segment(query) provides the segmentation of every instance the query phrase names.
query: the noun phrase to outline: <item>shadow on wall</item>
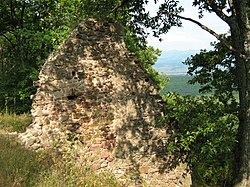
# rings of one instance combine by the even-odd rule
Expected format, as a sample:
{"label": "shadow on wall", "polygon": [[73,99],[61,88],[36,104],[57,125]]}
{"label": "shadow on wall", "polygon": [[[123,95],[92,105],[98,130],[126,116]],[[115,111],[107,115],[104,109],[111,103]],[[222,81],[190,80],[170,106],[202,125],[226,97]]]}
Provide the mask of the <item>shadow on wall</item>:
{"label": "shadow on wall", "polygon": [[[136,183],[142,183],[146,176],[151,179],[155,185],[160,180],[166,182],[166,176],[164,173],[173,171],[178,166],[185,161],[183,156],[180,152],[168,156],[168,147],[169,141],[173,141],[171,138],[175,131],[172,125],[168,129],[157,127],[157,125],[162,119],[161,113],[164,108],[164,105],[158,93],[158,89],[148,73],[142,69],[134,54],[130,53],[125,49],[125,45],[122,38],[122,29],[119,25],[111,24],[109,33],[98,31],[103,30],[109,30],[101,28],[104,25],[97,26],[96,32],[95,44],[91,46],[91,56],[98,59],[98,63],[112,72],[110,79],[112,83],[112,88],[106,92],[113,93],[107,97],[112,98],[113,117],[112,125],[106,123],[104,134],[107,141],[113,140],[113,147],[110,147],[111,151],[114,149],[116,158],[120,158],[127,161],[120,162],[117,169],[126,170],[126,173],[130,173],[133,179],[136,179]],[[185,166],[176,170],[170,178],[176,180],[182,175],[185,175]],[[93,29],[97,25],[93,25],[89,28]],[[180,184],[183,181],[173,181]],[[112,43],[112,45],[105,45],[108,43]],[[109,63],[104,64],[105,61]]]}
{"label": "shadow on wall", "polygon": [[[130,179],[138,185],[145,183],[157,186],[174,184],[184,186],[185,180],[182,176],[186,174],[186,167],[181,164],[184,160],[184,155],[178,154],[168,155],[168,145],[174,131],[173,127],[163,128],[157,124],[162,120],[161,114],[165,105],[158,93],[158,88],[149,75],[141,67],[135,56],[126,49],[123,39],[123,28],[112,21],[104,21],[89,19],[79,24],[72,32],[68,39],[63,43],[58,51],[51,55],[41,70],[36,86],[38,87],[32,113],[34,120],[29,129],[23,137],[28,135],[37,136],[34,141],[29,141],[30,146],[46,147],[56,139],[58,146],[63,146],[66,140],[71,144],[79,142],[83,144],[81,148],[81,153],[93,168],[97,170],[107,170],[112,172],[120,179]],[[41,133],[34,133],[35,129]]]}

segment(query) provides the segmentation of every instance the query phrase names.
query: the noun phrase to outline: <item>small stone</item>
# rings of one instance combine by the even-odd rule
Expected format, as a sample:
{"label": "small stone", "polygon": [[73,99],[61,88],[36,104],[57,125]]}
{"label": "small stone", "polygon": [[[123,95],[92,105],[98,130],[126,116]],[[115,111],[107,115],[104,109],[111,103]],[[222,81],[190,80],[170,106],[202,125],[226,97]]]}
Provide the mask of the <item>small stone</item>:
{"label": "small stone", "polygon": [[112,162],[114,159],[114,157],[110,156],[106,159],[108,162]]}
{"label": "small stone", "polygon": [[95,170],[99,170],[101,167],[102,166],[98,163],[93,163],[95,164],[91,165],[91,169]]}
{"label": "small stone", "polygon": [[149,169],[149,173],[155,173],[159,172],[159,169],[151,168],[153,169]]}
{"label": "small stone", "polygon": [[53,115],[49,118],[53,121],[57,121],[59,119],[57,115]]}
{"label": "small stone", "polygon": [[91,151],[97,151],[101,149],[101,144],[94,144],[96,145],[92,145],[90,148]]}
{"label": "small stone", "polygon": [[167,179],[170,180],[176,180],[176,176],[177,175],[170,173],[167,175]]}
{"label": "small stone", "polygon": [[26,138],[26,146],[30,147],[31,146],[35,143],[36,143],[37,138],[35,137],[28,137],[30,138]]}
{"label": "small stone", "polygon": [[113,162],[108,162],[108,164],[107,168],[111,170],[115,169],[114,168],[115,163]]}
{"label": "small stone", "polygon": [[72,113],[72,118],[75,119],[79,119],[81,116],[81,114],[77,113]]}
{"label": "small stone", "polygon": [[174,183],[173,185],[173,183],[168,186],[170,187],[178,187],[178,185]]}
{"label": "small stone", "polygon": [[116,157],[119,158],[120,158],[124,157],[124,153],[121,151],[117,152],[119,151],[116,152]]}
{"label": "small stone", "polygon": [[41,135],[42,133],[42,132],[39,128],[39,131],[35,131],[33,132],[33,136],[37,137]]}
{"label": "small stone", "polygon": [[42,147],[41,146],[39,143],[34,143],[31,147],[32,149],[37,150]]}
{"label": "small stone", "polygon": [[101,168],[107,167],[108,166],[108,162],[106,161],[105,161],[101,164]]}
{"label": "small stone", "polygon": [[80,118],[80,123],[89,123],[91,120],[91,118],[87,116],[84,116]]}
{"label": "small stone", "polygon": [[68,115],[64,115],[60,117],[60,121],[61,123],[66,121],[70,118],[69,117]]}
{"label": "small stone", "polygon": [[147,166],[141,166],[140,168],[139,166],[139,171],[141,174],[145,174],[148,173],[149,169]]}
{"label": "small stone", "polygon": [[105,159],[109,157],[110,155],[110,151],[107,149],[103,149],[101,152],[101,158],[104,158]]}

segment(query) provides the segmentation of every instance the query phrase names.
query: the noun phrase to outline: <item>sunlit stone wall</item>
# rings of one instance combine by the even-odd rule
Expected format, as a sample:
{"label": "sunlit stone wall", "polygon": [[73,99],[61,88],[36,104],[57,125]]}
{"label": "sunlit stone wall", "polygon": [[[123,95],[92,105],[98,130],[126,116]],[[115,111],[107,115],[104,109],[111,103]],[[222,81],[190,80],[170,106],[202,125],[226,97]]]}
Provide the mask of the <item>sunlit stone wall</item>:
{"label": "sunlit stone wall", "polygon": [[186,167],[172,156],[165,155],[169,135],[166,129],[157,127],[157,123],[161,118],[161,112],[164,107],[156,85],[148,74],[141,68],[134,55],[126,49],[123,39],[123,32],[122,27],[112,21],[102,21],[94,19],[90,19],[77,25],[70,35],[55,53],[51,54],[43,66],[39,75],[39,79],[35,84],[37,88],[32,110],[33,122],[28,128],[26,132],[20,135],[20,139],[24,142],[27,147],[37,150],[54,147],[63,152],[74,147],[80,160],[84,160],[93,170],[111,172],[127,186],[140,186],[144,185],[155,186],[190,186],[190,176],[183,177]]}

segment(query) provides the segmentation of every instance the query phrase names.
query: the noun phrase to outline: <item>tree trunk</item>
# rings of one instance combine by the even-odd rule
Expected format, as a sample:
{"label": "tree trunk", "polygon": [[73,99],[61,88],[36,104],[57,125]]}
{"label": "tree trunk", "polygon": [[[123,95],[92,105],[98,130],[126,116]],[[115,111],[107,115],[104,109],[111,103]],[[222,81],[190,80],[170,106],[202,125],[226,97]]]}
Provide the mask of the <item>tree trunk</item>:
{"label": "tree trunk", "polygon": [[237,169],[236,184],[235,186],[240,187],[250,187],[250,153],[250,64],[249,57],[247,61],[243,59],[237,58],[238,67],[239,73],[238,72],[239,82],[239,97],[240,103],[239,116],[239,120],[238,139],[238,143],[237,147],[238,149],[237,154],[236,161],[238,165]]}
{"label": "tree trunk", "polygon": [[237,173],[234,187],[250,187],[250,29],[247,10],[248,10],[247,1],[243,0],[238,1],[236,9],[237,13],[236,19],[230,24],[232,37],[233,47],[239,51],[235,54],[237,62],[236,64],[237,70],[239,97],[240,106],[239,111],[239,119],[238,140],[236,156],[236,160],[237,166],[236,171]]}
{"label": "tree trunk", "polygon": [[3,48],[0,44],[0,79],[1,77],[1,76],[3,72]]}

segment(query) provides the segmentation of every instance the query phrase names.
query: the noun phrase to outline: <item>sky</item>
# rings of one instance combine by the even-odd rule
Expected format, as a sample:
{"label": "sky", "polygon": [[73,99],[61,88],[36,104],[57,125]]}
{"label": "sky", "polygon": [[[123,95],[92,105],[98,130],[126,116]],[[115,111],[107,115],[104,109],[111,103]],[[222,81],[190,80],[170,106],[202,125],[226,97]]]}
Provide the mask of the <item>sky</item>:
{"label": "sky", "polygon": [[[163,51],[175,50],[179,50],[184,51],[189,50],[212,49],[210,43],[216,41],[215,37],[203,30],[195,24],[188,21],[183,20],[183,27],[173,27],[168,33],[161,36],[161,38],[164,40],[161,42],[156,38],[150,35],[148,39],[148,44],[157,48]],[[213,13],[206,13],[202,19],[198,19],[198,9],[192,6],[192,0],[180,0],[180,4],[184,7],[185,11],[182,15],[188,17],[192,18],[199,21],[207,26],[212,29],[219,34],[226,33],[229,31],[228,25],[224,22],[217,16]],[[151,0],[152,4],[150,2],[148,10],[151,12],[156,12],[157,8],[153,3],[153,1]]]}

